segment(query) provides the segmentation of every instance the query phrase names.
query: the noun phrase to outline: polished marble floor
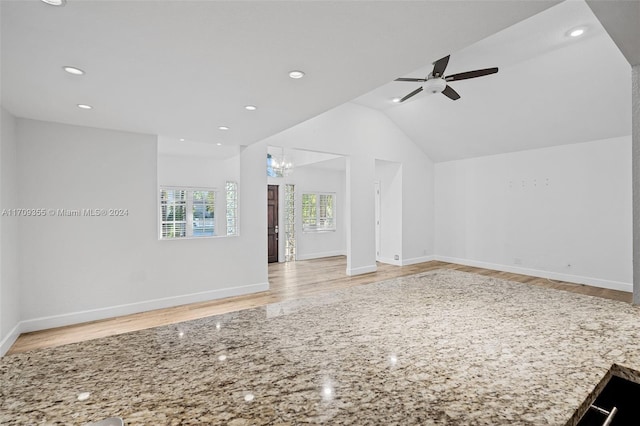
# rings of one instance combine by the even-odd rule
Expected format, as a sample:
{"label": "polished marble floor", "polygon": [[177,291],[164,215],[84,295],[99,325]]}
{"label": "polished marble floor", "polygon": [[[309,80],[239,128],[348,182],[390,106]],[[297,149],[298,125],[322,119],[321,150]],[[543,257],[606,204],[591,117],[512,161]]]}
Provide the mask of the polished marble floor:
{"label": "polished marble floor", "polygon": [[455,425],[563,425],[613,363],[640,369],[640,309],[625,303],[444,269],[292,301],[78,343],[6,356],[0,360],[0,424],[82,424],[111,416],[122,416],[127,424],[295,425],[299,424],[406,425],[450,424]]}

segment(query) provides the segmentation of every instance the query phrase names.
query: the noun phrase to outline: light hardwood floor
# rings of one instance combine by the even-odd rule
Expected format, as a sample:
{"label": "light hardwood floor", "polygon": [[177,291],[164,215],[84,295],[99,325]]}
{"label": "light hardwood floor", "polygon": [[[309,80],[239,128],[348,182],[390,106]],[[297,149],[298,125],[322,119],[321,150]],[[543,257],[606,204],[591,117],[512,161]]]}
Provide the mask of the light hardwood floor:
{"label": "light hardwood floor", "polygon": [[378,270],[374,273],[350,277],[345,275],[346,265],[346,258],[342,256],[327,258],[269,265],[270,291],[206,302],[197,303],[64,327],[22,334],[9,351],[8,355],[41,348],[51,347],[186,321],[229,312],[262,306],[267,304],[313,296],[343,288],[373,283],[399,277],[442,268],[453,269],[523,283],[632,303],[632,297],[630,293],[576,284],[552,281],[545,279],[436,261],[428,262],[402,267],[378,263]]}

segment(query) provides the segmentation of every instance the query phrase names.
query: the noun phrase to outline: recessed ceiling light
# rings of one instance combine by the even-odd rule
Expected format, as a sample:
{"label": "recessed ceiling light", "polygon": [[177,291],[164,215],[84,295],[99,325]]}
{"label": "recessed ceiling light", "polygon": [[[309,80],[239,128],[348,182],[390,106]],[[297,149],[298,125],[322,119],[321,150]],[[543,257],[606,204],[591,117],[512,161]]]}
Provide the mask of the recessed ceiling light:
{"label": "recessed ceiling light", "polygon": [[229,129],[229,127],[225,126],[219,126],[218,129],[222,131],[230,130]]}
{"label": "recessed ceiling light", "polygon": [[75,75],[82,75],[86,73],[81,69],[75,67],[69,66],[64,66],[63,69],[65,71],[68,73]]}
{"label": "recessed ceiling light", "polygon": [[184,138],[180,138],[179,140],[180,142],[184,142],[186,140]]}
{"label": "recessed ceiling light", "polygon": [[81,109],[84,109],[89,110],[93,108],[91,105],[83,104],[77,104],[77,107]]}
{"label": "recessed ceiling light", "polygon": [[215,144],[218,146],[221,146],[223,144],[219,142]]}
{"label": "recessed ceiling light", "polygon": [[397,103],[399,103],[401,99],[402,98],[395,97],[397,98],[393,98],[392,101],[392,102]]}
{"label": "recessed ceiling light", "polygon": [[257,108],[256,106],[252,105],[246,105],[244,108],[247,110],[251,111],[255,111]]}
{"label": "recessed ceiling light", "polygon": [[299,79],[303,77],[304,77],[305,73],[303,71],[295,70],[294,70],[289,72],[289,77],[293,79]]}
{"label": "recessed ceiling light", "polygon": [[585,32],[585,28],[579,27],[581,28],[576,28],[572,30],[570,30],[568,34],[569,34],[570,37],[578,37],[584,34]]}
{"label": "recessed ceiling light", "polygon": [[50,5],[55,6],[64,6],[66,2],[66,0],[40,0],[43,2]]}

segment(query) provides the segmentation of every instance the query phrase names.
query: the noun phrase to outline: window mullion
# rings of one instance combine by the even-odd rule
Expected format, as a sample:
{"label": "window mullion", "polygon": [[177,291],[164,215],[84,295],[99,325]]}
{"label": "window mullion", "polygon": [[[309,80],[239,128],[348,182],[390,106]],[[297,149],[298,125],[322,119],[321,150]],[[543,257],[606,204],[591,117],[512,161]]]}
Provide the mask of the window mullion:
{"label": "window mullion", "polygon": [[193,191],[189,190],[187,193],[186,208],[186,222],[187,220],[186,229],[186,237],[193,237]]}

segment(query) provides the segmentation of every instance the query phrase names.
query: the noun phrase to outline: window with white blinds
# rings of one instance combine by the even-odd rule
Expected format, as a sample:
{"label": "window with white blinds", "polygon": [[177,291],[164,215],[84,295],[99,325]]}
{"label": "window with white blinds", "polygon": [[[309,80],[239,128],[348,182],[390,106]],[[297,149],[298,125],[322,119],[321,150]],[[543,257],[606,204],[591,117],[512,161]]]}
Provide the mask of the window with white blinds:
{"label": "window with white blinds", "polygon": [[335,194],[331,193],[302,193],[302,224],[304,233],[305,232],[336,231],[335,208]]}
{"label": "window with white blinds", "polygon": [[187,191],[179,189],[170,190],[166,189],[161,189],[161,238],[177,238],[186,237],[187,221]]}
{"label": "window with white blinds", "polygon": [[183,188],[160,188],[160,239],[170,239],[215,236],[215,190],[210,188],[201,189]]}

